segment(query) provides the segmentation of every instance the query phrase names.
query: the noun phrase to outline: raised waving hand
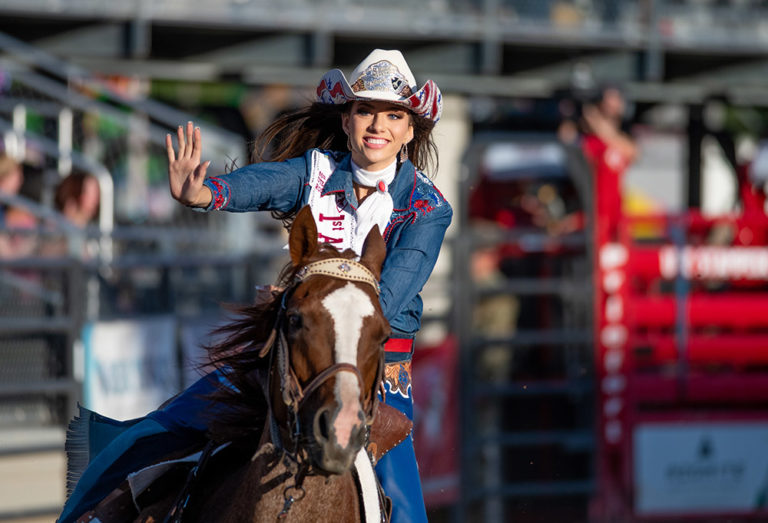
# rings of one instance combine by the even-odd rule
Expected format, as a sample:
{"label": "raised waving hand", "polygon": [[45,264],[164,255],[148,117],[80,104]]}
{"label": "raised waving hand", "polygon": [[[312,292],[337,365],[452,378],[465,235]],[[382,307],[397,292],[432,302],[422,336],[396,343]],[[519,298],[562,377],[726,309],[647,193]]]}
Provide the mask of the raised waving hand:
{"label": "raised waving hand", "polygon": [[207,207],[212,199],[211,191],[203,183],[210,160],[200,164],[202,146],[201,133],[199,127],[195,128],[192,122],[188,122],[185,130],[183,125],[177,128],[178,144],[178,152],[174,150],[172,137],[169,133],[166,137],[166,146],[169,165],[168,170],[170,191],[174,199],[185,205],[199,207]]}

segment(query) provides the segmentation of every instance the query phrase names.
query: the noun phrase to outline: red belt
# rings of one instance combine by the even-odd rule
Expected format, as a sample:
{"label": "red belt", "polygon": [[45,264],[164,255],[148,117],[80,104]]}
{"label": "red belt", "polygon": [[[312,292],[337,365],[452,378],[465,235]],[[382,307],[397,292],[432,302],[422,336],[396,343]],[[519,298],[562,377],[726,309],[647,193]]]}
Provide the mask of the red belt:
{"label": "red belt", "polygon": [[387,352],[410,353],[412,349],[413,345],[413,339],[405,338],[389,338],[386,342],[383,349]]}

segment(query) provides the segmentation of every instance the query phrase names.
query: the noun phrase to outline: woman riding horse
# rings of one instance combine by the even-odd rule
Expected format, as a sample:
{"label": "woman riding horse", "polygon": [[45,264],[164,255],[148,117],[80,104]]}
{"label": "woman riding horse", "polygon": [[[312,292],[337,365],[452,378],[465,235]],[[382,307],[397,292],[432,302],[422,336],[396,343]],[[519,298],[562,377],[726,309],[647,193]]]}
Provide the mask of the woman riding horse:
{"label": "woman riding horse", "polygon": [[[432,271],[452,215],[451,207],[423,171],[437,159],[431,133],[442,112],[442,97],[436,84],[429,79],[420,89],[400,51],[373,50],[352,72],[350,82],[338,68],[325,73],[317,88],[317,101],[305,108],[277,119],[257,141],[257,155],[264,161],[240,168],[229,174],[205,178],[209,162],[201,163],[202,134],[191,122],[178,128],[178,150],[174,149],[170,134],[167,138],[170,189],[173,197],[185,205],[207,211],[219,210],[235,212],[270,210],[288,225],[302,206],[309,205],[318,228],[318,239],[341,249],[351,248],[359,254],[367,234],[375,224],[383,232],[387,253],[380,280],[380,303],[393,332],[385,347],[385,401],[412,418],[413,408],[410,371],[414,337],[421,326],[422,302],[419,293]],[[213,407],[203,399],[226,381],[220,373],[214,373],[199,380],[164,407],[135,423],[98,454],[83,474],[65,506],[60,522],[73,521],[116,487],[129,471],[181,446],[195,443],[207,430]],[[376,472],[387,495],[392,499],[392,521],[426,522],[426,514],[411,436],[378,461]]]}

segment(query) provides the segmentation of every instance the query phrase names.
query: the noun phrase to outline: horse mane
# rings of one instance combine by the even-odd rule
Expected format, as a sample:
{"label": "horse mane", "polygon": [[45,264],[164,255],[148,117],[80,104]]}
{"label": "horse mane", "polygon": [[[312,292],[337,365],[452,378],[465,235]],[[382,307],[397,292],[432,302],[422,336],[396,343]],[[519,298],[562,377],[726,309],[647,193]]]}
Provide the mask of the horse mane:
{"label": "horse mane", "polygon": [[303,265],[332,257],[354,258],[356,254],[350,248],[341,253],[333,246],[320,243],[315,253],[302,265],[295,266],[289,262],[280,272],[277,284],[281,291],[273,294],[272,299],[262,303],[227,307],[233,317],[232,321],[214,330],[214,338],[223,340],[205,347],[208,353],[210,363],[225,376],[227,384],[220,384],[209,397],[213,404],[223,408],[214,407],[209,417],[209,437],[218,442],[232,441],[244,438],[252,438],[256,444],[265,423],[268,410],[265,394],[266,382],[270,361],[269,355],[263,357],[259,354],[277,321],[285,294],[294,282]]}

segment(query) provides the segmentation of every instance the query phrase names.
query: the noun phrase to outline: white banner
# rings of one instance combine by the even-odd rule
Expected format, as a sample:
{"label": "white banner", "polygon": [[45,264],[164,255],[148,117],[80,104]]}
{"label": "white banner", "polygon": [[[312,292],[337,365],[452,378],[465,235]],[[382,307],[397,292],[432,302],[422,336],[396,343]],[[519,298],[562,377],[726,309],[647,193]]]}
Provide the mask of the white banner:
{"label": "white banner", "polygon": [[634,460],[635,512],[640,515],[671,513],[681,514],[749,513],[766,511],[768,488],[768,422],[708,422],[704,423],[659,423],[641,425],[634,431]]}
{"label": "white banner", "polygon": [[166,316],[157,318],[97,322],[85,326],[83,334],[85,353],[85,370],[84,401],[86,407],[99,413],[120,420],[143,416],[179,391],[180,378],[176,344],[176,318]]}

